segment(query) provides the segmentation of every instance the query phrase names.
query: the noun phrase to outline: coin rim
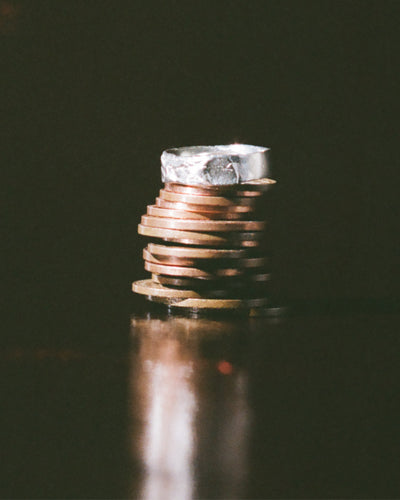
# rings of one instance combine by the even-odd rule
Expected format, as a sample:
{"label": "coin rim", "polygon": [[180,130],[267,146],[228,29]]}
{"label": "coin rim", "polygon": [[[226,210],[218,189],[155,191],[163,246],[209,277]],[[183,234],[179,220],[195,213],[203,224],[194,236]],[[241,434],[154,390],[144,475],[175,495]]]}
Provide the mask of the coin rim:
{"label": "coin rim", "polygon": [[250,269],[257,269],[265,267],[268,262],[267,257],[247,257],[235,259],[230,258],[226,259],[222,258],[218,259],[211,259],[183,257],[173,255],[162,255],[158,257],[149,251],[147,247],[143,249],[142,255],[144,260],[155,264],[175,266],[200,268],[210,263],[214,265],[218,265],[222,268],[226,269],[234,267],[236,268],[249,270]]}
{"label": "coin rim", "polygon": [[232,206],[254,206],[255,202],[254,198],[235,196],[237,197],[213,196],[187,195],[168,191],[161,189],[159,193],[160,198],[172,202],[189,203],[197,205],[208,205],[221,207]]}
{"label": "coin rim", "polygon": [[170,246],[153,243],[149,243],[147,248],[150,253],[157,255],[169,255],[170,251],[179,256],[186,257],[195,257],[201,259],[232,258],[245,258],[248,254],[248,250],[244,249],[228,249],[206,248],[198,248],[186,247]]}
{"label": "coin rim", "polygon": [[195,232],[199,231],[210,232],[260,232],[265,230],[267,225],[266,221],[246,221],[248,220],[234,221],[206,220],[176,219],[164,217],[164,218],[148,215],[143,215],[141,218],[141,224],[145,226],[166,229],[179,230]]}
{"label": "coin rim", "polygon": [[156,197],[155,204],[159,207],[169,209],[173,209],[182,210],[204,214],[210,213],[223,215],[227,213],[237,213],[246,214],[250,213],[255,212],[256,208],[253,206],[240,205],[234,206],[225,206],[221,207],[210,205],[202,205],[190,203],[180,202],[171,202],[163,199],[159,197]]}
{"label": "coin rim", "polygon": [[152,227],[139,224],[138,227],[138,233],[147,237],[160,238],[169,241],[182,242],[180,243],[203,245],[237,245],[247,247],[259,246],[264,233],[262,232],[235,232],[233,237],[225,236],[233,233],[226,232],[223,236],[219,234],[211,234],[204,232],[186,231]]}
{"label": "coin rim", "polygon": [[[265,284],[271,281],[271,273],[252,273],[251,275],[239,277],[226,277],[218,278],[218,285],[224,285],[227,287],[231,287],[235,288],[239,286],[245,286],[257,284]],[[161,275],[152,272],[152,280],[153,280],[165,286],[184,287],[193,287],[213,284],[211,280],[199,280],[195,278],[185,277],[177,277]],[[165,279],[168,283],[162,283],[159,279]],[[170,282],[175,280],[175,283]]]}
{"label": "coin rim", "polygon": [[147,213],[146,215],[155,217],[166,218],[178,219],[193,220],[236,220],[234,221],[246,220],[247,214],[244,212],[224,212],[223,217],[217,212],[209,212],[203,213],[172,208],[165,208],[155,205],[147,205]]}
{"label": "coin rim", "polygon": [[263,192],[260,190],[255,189],[251,190],[240,189],[241,185],[215,186],[193,186],[174,183],[169,182],[164,184],[164,188],[166,191],[181,194],[193,195],[202,196],[212,196],[224,193],[234,196],[256,198],[262,196]]}
{"label": "coin rim", "polygon": [[187,277],[197,279],[212,280],[216,280],[227,277],[240,277],[251,274],[248,268],[237,268],[233,267],[229,268],[221,268],[211,271],[193,267],[188,267],[175,265],[161,264],[155,263],[148,260],[144,260],[144,266],[145,270],[155,274],[178,277]]}

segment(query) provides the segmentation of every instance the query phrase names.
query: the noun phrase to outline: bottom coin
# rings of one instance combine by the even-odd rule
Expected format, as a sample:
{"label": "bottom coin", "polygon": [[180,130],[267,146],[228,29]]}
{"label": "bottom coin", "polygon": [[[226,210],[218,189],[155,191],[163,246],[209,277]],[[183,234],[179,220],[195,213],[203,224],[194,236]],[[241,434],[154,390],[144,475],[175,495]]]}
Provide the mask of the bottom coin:
{"label": "bottom coin", "polygon": [[206,296],[197,291],[192,290],[172,289],[164,286],[152,280],[135,281],[132,285],[132,290],[137,293],[146,296],[149,300],[167,305],[173,307],[193,309],[248,309],[262,307],[266,307],[269,303],[267,298],[231,298],[218,296],[219,291],[208,291]]}
{"label": "bottom coin", "polygon": [[163,303],[171,307],[193,309],[191,310],[204,309],[222,310],[225,309],[249,309],[262,308],[266,307],[269,303],[268,299],[264,298],[244,299],[231,299],[225,298],[221,299],[207,298],[189,298],[170,300],[157,298],[154,300],[149,296],[148,298],[156,302]]}

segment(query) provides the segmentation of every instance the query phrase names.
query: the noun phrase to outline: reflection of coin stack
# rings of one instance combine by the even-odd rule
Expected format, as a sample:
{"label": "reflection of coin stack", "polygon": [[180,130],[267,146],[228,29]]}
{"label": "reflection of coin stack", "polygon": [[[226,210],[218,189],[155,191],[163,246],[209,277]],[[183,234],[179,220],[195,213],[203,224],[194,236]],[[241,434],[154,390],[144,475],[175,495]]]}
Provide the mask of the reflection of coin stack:
{"label": "reflection of coin stack", "polygon": [[[275,182],[265,177],[265,168],[260,168],[259,162],[245,165],[245,160],[249,157],[248,149],[256,146],[232,145],[221,148],[243,148],[246,155],[223,154],[218,156],[220,147],[208,147],[201,149],[212,149],[213,158],[218,157],[217,167],[210,169],[208,156],[205,165],[207,170],[201,169],[196,172],[197,177],[188,184],[188,175],[178,170],[179,176],[163,169],[163,179],[166,183],[154,205],[149,205],[138,227],[138,233],[154,240],[162,240],[161,244],[152,242],[143,250],[144,268],[153,274],[151,279],[134,282],[132,287],[134,292],[145,295],[152,301],[160,302],[172,307],[198,309],[249,309],[266,306],[268,302],[267,285],[270,278],[268,257],[266,256],[265,237],[266,220],[260,220],[262,204],[265,194]],[[264,161],[266,148],[258,148],[256,154]],[[243,179],[243,168],[247,168],[251,180]],[[193,165],[183,165],[193,176]],[[232,164],[233,170],[235,184],[230,178]],[[258,176],[254,176],[255,166],[258,170]],[[181,148],[189,151],[195,148]],[[262,149],[262,157],[259,153],[258,149]]]}

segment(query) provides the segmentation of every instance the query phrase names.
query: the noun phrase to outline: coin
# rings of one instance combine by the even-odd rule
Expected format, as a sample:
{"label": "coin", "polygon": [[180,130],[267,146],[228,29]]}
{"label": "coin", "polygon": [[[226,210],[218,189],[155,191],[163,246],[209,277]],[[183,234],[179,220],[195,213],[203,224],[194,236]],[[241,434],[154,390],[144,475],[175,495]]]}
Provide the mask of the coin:
{"label": "coin", "polygon": [[230,212],[226,212],[222,215],[217,212],[208,212],[202,213],[198,212],[173,209],[164,208],[154,205],[149,205],[147,208],[147,214],[151,216],[158,217],[180,219],[203,220],[219,220],[223,219],[226,220],[237,220],[244,219],[247,215],[246,213]]}
{"label": "coin", "polygon": [[[260,240],[245,240],[241,241],[237,239],[236,241],[224,242],[216,242],[212,243],[215,246],[219,246],[224,247],[229,246],[245,248],[254,248],[262,246]],[[192,239],[188,237],[183,238],[179,237],[166,237],[162,239],[165,240],[163,241],[187,245],[203,245],[205,244],[209,246],[210,242],[208,241],[204,243],[195,239]]]}
{"label": "coin", "polygon": [[216,266],[226,268],[232,267],[241,268],[259,268],[265,266],[267,263],[268,259],[264,257],[254,257],[235,259],[230,258],[226,259],[220,258],[216,259],[192,258],[177,256],[173,251],[168,255],[153,255],[146,247],[143,251],[143,259],[156,264],[173,265],[188,267],[197,267],[209,269],[215,268]]}
{"label": "coin", "polygon": [[145,260],[144,265],[145,270],[157,274],[161,274],[169,276],[186,277],[205,279],[214,279],[222,277],[241,276],[248,272],[245,268],[218,268],[211,271],[198,268],[169,265],[158,264]]}
{"label": "coin", "polygon": [[154,273],[152,275],[152,280],[163,285],[168,286],[192,288],[196,289],[201,288],[206,288],[210,286],[216,287],[217,286],[222,289],[228,289],[232,290],[237,289],[244,289],[249,292],[248,286],[251,285],[251,286],[265,284],[270,281],[270,274],[265,273],[255,274],[250,274],[240,278],[234,277],[224,277],[214,281],[208,280],[201,280],[194,278],[176,277],[161,275]]}
{"label": "coin", "polygon": [[163,298],[173,300],[173,299],[192,298],[229,298],[232,294],[231,290],[208,288],[204,289],[181,289],[164,286],[157,282],[151,279],[137,281],[132,283],[132,291],[152,298]]}
{"label": "coin", "polygon": [[162,218],[143,215],[140,223],[145,226],[170,229],[193,231],[221,232],[240,231],[261,231],[265,229],[266,223],[263,221],[232,221],[200,220],[180,220],[168,218]]}
{"label": "coin", "polygon": [[172,254],[178,257],[185,258],[207,259],[234,258],[232,259],[249,257],[249,251],[244,249],[229,249],[199,248],[171,246],[167,246],[153,243],[149,243],[148,247],[148,251],[153,254],[159,256],[169,256]]}
{"label": "coin", "polygon": [[167,190],[185,194],[214,195],[224,193],[229,194],[238,193],[238,196],[252,196],[249,194],[244,195],[241,193],[246,192],[255,191],[259,193],[263,193],[276,184],[276,180],[269,178],[261,178],[243,182],[238,184],[208,185],[191,185],[174,182],[168,182],[163,186]]}
{"label": "coin", "polygon": [[230,245],[246,247],[250,247],[259,246],[261,242],[262,232],[247,232],[225,233],[225,235],[185,231],[170,229],[158,228],[150,227],[139,224],[138,227],[138,233],[145,236],[159,238],[169,241],[173,241],[186,244],[219,246]]}
{"label": "coin", "polygon": [[156,206],[164,208],[181,210],[206,214],[211,213],[220,214],[222,220],[226,214],[233,213],[242,213],[247,214],[255,211],[255,207],[250,205],[226,206],[222,207],[210,205],[202,205],[190,203],[177,202],[173,202],[165,200],[161,198],[157,197],[156,200]]}
{"label": "coin", "polygon": [[217,195],[221,196],[222,193],[231,196],[253,197],[257,197],[263,195],[262,191],[254,189],[252,190],[246,190],[239,185],[209,186],[191,186],[172,183],[167,183],[164,188],[166,191],[184,194],[206,196],[213,196]]}
{"label": "coin", "polygon": [[186,308],[191,309],[248,309],[262,307],[269,305],[269,300],[266,298],[242,299],[222,299],[200,298],[187,298],[182,300],[176,299],[171,300],[169,299],[158,299],[157,302],[161,302],[172,307]]}
{"label": "coin", "polygon": [[160,189],[160,195],[161,199],[172,202],[196,204],[197,205],[209,205],[221,207],[230,206],[254,206],[254,201],[252,198],[244,197],[235,197],[215,196],[211,196],[189,195],[178,193],[166,191],[165,189]]}
{"label": "coin", "polygon": [[173,298],[188,298],[201,297],[201,295],[193,290],[188,290],[169,288],[162,285],[150,279],[137,281],[132,283],[132,291],[143,295],[160,297]]}
{"label": "coin", "polygon": [[245,184],[241,184],[246,186],[246,189],[255,189],[260,190],[264,192],[268,190],[276,184],[276,182],[274,179],[266,178],[259,178],[261,179],[257,179],[248,181],[247,180]]}

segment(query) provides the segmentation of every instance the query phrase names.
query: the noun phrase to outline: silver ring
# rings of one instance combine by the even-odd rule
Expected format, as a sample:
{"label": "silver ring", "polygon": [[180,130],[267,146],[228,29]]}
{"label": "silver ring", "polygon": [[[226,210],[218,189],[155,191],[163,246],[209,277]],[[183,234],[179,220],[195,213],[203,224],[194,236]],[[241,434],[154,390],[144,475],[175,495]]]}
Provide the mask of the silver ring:
{"label": "silver ring", "polygon": [[232,144],[228,145],[204,146],[195,146],[166,149],[161,156],[161,163],[162,181],[190,185],[224,185],[239,184],[244,182],[268,177],[269,171],[268,153],[270,148],[243,144]]}

